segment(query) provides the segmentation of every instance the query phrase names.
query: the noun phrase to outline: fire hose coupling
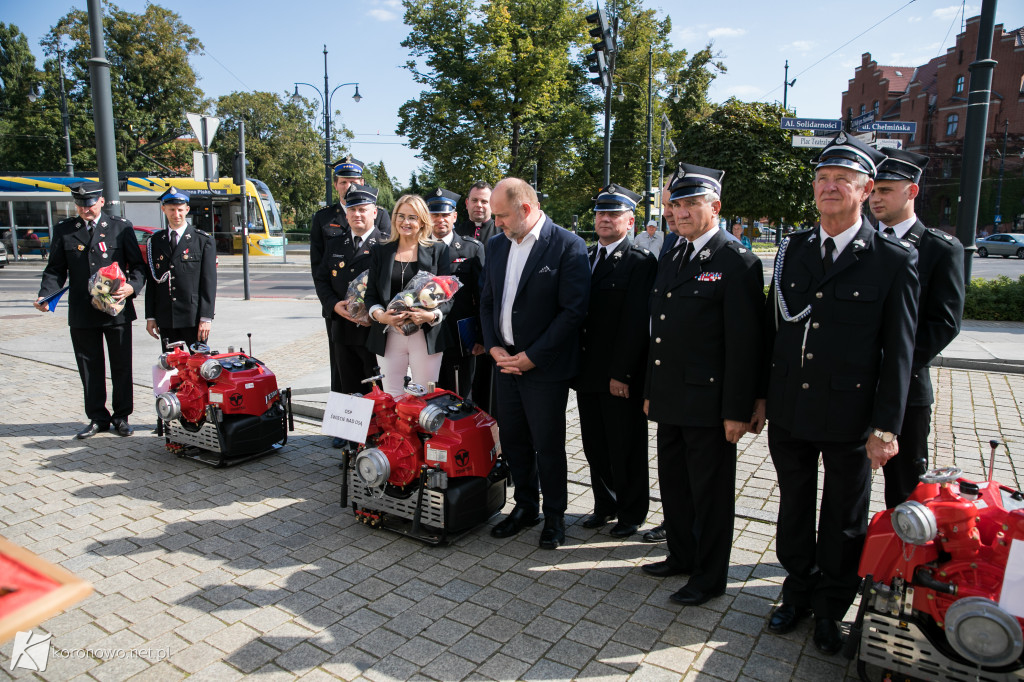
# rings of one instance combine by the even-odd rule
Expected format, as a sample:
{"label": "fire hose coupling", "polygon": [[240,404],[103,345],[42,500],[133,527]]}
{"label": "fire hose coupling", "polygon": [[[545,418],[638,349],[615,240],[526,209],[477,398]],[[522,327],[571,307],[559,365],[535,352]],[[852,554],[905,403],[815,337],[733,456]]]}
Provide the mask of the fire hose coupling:
{"label": "fire hose coupling", "polygon": [[208,359],[200,366],[199,372],[200,376],[208,381],[212,381],[218,378],[221,374],[224,368],[218,360]]}
{"label": "fire hose coupling", "polygon": [[926,504],[913,500],[902,503],[893,509],[891,520],[893,528],[900,539],[907,543],[917,545],[925,545],[936,537],[938,531],[936,518],[934,513]]}

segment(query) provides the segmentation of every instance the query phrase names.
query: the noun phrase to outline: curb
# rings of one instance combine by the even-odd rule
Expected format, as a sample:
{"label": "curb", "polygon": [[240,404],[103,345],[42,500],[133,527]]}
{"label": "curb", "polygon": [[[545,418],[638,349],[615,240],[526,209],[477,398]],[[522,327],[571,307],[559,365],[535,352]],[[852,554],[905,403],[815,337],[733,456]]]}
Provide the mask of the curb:
{"label": "curb", "polygon": [[931,366],[955,369],[986,371],[1007,374],[1024,374],[1024,361],[1016,360],[982,359],[948,358],[939,356],[932,361]]}

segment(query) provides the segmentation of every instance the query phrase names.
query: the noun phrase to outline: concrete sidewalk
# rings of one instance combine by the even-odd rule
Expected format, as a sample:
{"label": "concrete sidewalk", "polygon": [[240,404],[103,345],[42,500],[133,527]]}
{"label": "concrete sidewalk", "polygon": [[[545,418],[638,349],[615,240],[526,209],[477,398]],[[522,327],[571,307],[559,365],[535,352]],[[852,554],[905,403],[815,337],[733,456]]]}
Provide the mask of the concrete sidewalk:
{"label": "concrete sidewalk", "polygon": [[[75,680],[233,680],[254,675],[274,679],[458,680],[462,679],[783,680],[857,679],[854,664],[816,651],[808,623],[786,636],[770,635],[762,627],[779,593],[783,572],[773,552],[779,493],[764,434],[740,442],[734,547],[727,595],[697,608],[680,608],[667,600],[686,577],[657,580],[643,575],[638,566],[664,556],[664,546],[617,540],[579,525],[592,506],[574,399],[568,413],[569,493],[568,544],[555,552],[537,549],[538,527],[503,542],[490,537],[487,525],[440,549],[362,525],[338,503],[340,480],[337,455],[315,420],[301,421],[280,453],[221,471],[172,456],[150,431],[156,423],[149,374],[159,346],[135,325],[135,436],[124,440],[108,433],[83,442],[70,438],[83,422],[81,393],[64,315],[43,315],[0,291],[0,534],[92,582],[95,594],[35,630],[52,634],[55,650],[92,650],[90,655],[52,655],[46,673],[10,669],[11,643],[0,646],[0,675],[17,679]],[[1023,324],[968,323],[935,370],[934,466],[960,465],[971,478],[987,476],[988,440],[996,437],[1009,445],[996,459],[996,479],[1019,488],[1024,482],[1022,411],[1024,379],[1015,369],[1024,363]],[[315,415],[328,384],[324,325],[315,300],[219,299],[213,346],[247,346],[250,331],[254,353],[277,374],[281,385],[296,388],[298,407]],[[659,523],[653,428],[650,441],[652,506],[649,523]],[[881,510],[881,474],[876,474],[871,510]],[[955,369],[958,362],[986,363],[997,371]]]}

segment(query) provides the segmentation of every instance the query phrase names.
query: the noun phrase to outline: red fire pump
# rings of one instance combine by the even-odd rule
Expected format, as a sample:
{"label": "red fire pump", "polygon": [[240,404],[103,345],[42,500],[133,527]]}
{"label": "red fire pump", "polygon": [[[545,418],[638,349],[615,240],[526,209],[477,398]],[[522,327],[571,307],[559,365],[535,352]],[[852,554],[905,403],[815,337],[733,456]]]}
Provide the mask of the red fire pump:
{"label": "red fire pump", "polygon": [[173,351],[160,356],[158,365],[165,370],[177,372],[170,377],[170,390],[157,396],[158,434],[165,436],[167,448],[179,455],[219,467],[237,464],[273,451],[287,443],[287,431],[294,429],[289,388],[279,390],[276,377],[261,361],[240,351],[220,353],[203,344],[194,344],[191,354],[183,342],[172,344]]}
{"label": "red fire pump", "polygon": [[[858,573],[865,578],[859,612],[848,642],[850,656],[859,644],[858,668],[861,678],[868,681],[867,664],[897,674],[890,679],[965,680],[985,681],[1024,680],[1024,601],[1019,597],[1024,569],[1024,494],[992,480],[992,467],[998,442],[993,440],[988,482],[977,483],[961,478],[961,469],[951,467],[927,472],[908,501],[874,516],[869,527]],[[1018,598],[1004,593],[1004,576],[1008,576],[1006,585]]]}
{"label": "red fire pump", "polygon": [[[350,505],[360,520],[374,527],[383,527],[432,544],[442,544],[486,521],[505,505],[508,468],[498,454],[493,432],[496,421],[472,403],[449,391],[408,384],[403,395],[396,399],[375,384],[366,398],[375,402],[366,442],[359,447],[352,444],[342,450],[344,476],[341,491],[341,506]],[[375,381],[383,377],[378,376],[366,381]]]}

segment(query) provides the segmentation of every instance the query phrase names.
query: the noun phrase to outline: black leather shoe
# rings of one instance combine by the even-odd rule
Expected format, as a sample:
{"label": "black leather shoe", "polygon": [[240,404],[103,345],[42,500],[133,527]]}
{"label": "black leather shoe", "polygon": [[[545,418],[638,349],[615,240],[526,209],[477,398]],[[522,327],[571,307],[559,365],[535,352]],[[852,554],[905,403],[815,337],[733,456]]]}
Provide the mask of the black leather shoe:
{"label": "black leather shoe", "polygon": [[818,650],[827,655],[833,655],[839,652],[843,647],[843,640],[836,622],[831,618],[815,618],[815,627],[813,637],[814,643]]}
{"label": "black leather shoe", "polygon": [[540,535],[539,547],[543,549],[557,549],[560,545],[565,544],[565,531],[564,518],[560,516],[556,517],[546,516],[544,520],[544,527]]}
{"label": "black leather shoe", "polygon": [[619,521],[610,531],[610,535],[617,538],[626,538],[631,536],[639,530],[639,524],[632,524]]}
{"label": "black leather shoe", "polygon": [[663,560],[655,563],[647,564],[642,566],[641,570],[647,574],[656,577],[668,577],[686,573],[683,569],[676,566],[667,560]]}
{"label": "black leather shoe", "polygon": [[88,425],[76,434],[75,439],[85,439],[93,436],[100,432],[104,432],[109,430],[110,426],[109,424],[100,424],[92,420]]}
{"label": "black leather shoe", "polygon": [[803,607],[797,607],[790,604],[783,603],[774,610],[770,618],[767,626],[769,631],[776,634],[785,634],[794,630],[800,621],[810,614],[810,609]]}
{"label": "black leather shoe", "polygon": [[724,591],[712,593],[705,592],[697,588],[687,585],[678,591],[672,594],[669,598],[672,602],[686,606],[695,606],[703,604],[716,597],[723,595]]}
{"label": "black leather shoe", "polygon": [[601,528],[610,522],[615,519],[615,515],[607,515],[595,513],[586,517],[581,524],[583,528],[592,529]]}
{"label": "black leather shoe", "polygon": [[658,543],[665,542],[667,538],[666,530],[663,525],[659,525],[644,532],[642,536],[642,541],[650,543]]}
{"label": "black leather shoe", "polygon": [[127,419],[116,421],[113,424],[114,429],[117,434],[122,437],[127,437],[132,435],[134,431],[132,427],[129,424]]}
{"label": "black leather shoe", "polygon": [[528,517],[525,511],[517,507],[504,519],[491,529],[491,536],[500,539],[511,537],[517,534],[525,528],[534,526],[541,521],[540,515],[535,515],[531,518]]}

